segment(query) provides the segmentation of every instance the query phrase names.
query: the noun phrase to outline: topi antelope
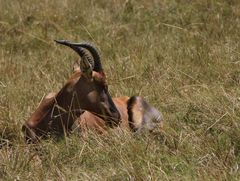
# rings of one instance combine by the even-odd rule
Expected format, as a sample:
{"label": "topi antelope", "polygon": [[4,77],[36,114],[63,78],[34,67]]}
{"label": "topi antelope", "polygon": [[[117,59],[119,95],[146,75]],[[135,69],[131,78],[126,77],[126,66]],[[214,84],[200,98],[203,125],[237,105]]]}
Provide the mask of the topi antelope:
{"label": "topi antelope", "polygon": [[58,93],[50,93],[43,99],[37,109],[22,127],[26,141],[34,142],[41,138],[45,138],[49,135],[62,135],[69,132],[74,124],[82,130],[91,129],[95,130],[100,133],[105,132],[109,127],[113,128],[118,126],[135,131],[144,128],[151,130],[157,125],[162,126],[162,117],[159,111],[147,103],[143,98],[134,96],[132,97],[126,97],[112,98],[109,93],[105,75],[103,71],[99,54],[95,47],[87,43],[74,43],[64,40],[56,40],[57,43],[67,46],[71,48],[78,53],[81,59],[79,66],[75,70],[73,74],[63,87]]}

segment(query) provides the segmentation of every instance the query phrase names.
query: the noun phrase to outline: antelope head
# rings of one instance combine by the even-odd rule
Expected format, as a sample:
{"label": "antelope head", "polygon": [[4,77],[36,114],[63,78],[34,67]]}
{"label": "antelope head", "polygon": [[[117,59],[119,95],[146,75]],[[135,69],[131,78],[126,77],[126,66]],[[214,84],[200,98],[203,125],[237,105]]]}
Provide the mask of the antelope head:
{"label": "antelope head", "polygon": [[35,140],[39,137],[43,137],[49,133],[61,134],[70,129],[77,117],[81,115],[84,109],[97,115],[107,122],[110,127],[120,124],[121,116],[112,99],[109,93],[105,75],[103,71],[99,54],[95,47],[87,43],[74,43],[64,40],[54,40],[59,44],[69,47],[75,51],[80,57],[80,69],[74,72],[74,73],[59,92],[46,97],[40,104],[36,111],[32,115],[28,121],[23,125],[22,129],[25,135],[26,140]]}
{"label": "antelope head", "polygon": [[80,71],[75,72],[78,75],[77,82],[70,82],[74,85],[68,85],[69,91],[72,91],[76,93],[78,102],[81,109],[89,111],[98,115],[99,116],[104,118],[104,120],[114,123],[118,123],[120,119],[120,114],[117,109],[109,93],[105,75],[103,71],[100,57],[98,52],[96,48],[90,44],[86,43],[72,43],[68,41],[64,40],[54,40],[59,44],[67,46],[74,50],[81,58],[80,63]]}

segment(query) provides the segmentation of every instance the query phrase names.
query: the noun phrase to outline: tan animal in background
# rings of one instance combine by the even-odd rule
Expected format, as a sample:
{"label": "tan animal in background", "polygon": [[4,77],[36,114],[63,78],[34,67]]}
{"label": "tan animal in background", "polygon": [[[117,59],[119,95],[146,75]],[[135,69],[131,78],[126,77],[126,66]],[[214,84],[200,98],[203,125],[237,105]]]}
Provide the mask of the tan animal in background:
{"label": "tan animal in background", "polygon": [[151,130],[158,126],[162,126],[162,116],[159,111],[148,103],[142,98],[137,96],[129,97],[126,96],[117,98],[112,98],[109,93],[104,72],[103,71],[99,54],[95,47],[87,43],[73,43],[63,40],[58,40],[57,43],[70,47],[79,54],[81,59],[79,67],[75,69],[74,73],[63,87],[58,93],[50,93],[43,99],[37,109],[22,127],[26,141],[29,142],[35,142],[41,138],[45,138],[49,135],[61,136],[70,131],[73,125],[83,131],[90,129],[102,133],[106,132],[109,128],[119,127],[135,131],[143,129]]}

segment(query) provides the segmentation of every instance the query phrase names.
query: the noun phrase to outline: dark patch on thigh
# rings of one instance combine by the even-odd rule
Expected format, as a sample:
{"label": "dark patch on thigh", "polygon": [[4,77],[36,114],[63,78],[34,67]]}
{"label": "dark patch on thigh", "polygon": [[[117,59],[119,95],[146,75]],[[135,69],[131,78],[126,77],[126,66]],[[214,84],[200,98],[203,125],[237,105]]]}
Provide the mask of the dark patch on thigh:
{"label": "dark patch on thigh", "polygon": [[133,111],[133,106],[136,104],[137,98],[136,96],[133,96],[128,100],[127,104],[127,108],[128,116],[129,126],[131,130],[135,132],[137,130],[134,125],[133,114],[134,114]]}

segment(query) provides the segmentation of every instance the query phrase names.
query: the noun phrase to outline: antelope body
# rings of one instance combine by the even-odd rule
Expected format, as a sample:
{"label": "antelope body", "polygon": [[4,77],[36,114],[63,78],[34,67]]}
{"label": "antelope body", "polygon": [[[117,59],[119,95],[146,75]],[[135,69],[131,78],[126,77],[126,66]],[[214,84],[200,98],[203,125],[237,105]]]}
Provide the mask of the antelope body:
{"label": "antelope body", "polygon": [[106,132],[109,128],[119,127],[135,131],[145,128],[151,130],[157,125],[162,126],[162,117],[159,111],[148,103],[142,98],[137,96],[113,98],[109,94],[105,76],[102,67],[99,54],[94,46],[84,43],[70,43],[69,41],[61,40],[56,42],[67,46],[71,48],[79,54],[81,58],[80,65],[76,69],[74,73],[58,93],[50,93],[43,99],[36,110],[23,126],[22,128],[26,141],[36,142],[40,138],[45,138],[49,135],[63,135],[71,130],[73,125],[83,131],[90,129],[102,133]]}

